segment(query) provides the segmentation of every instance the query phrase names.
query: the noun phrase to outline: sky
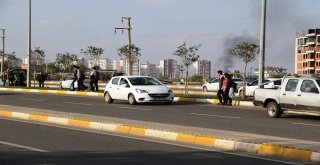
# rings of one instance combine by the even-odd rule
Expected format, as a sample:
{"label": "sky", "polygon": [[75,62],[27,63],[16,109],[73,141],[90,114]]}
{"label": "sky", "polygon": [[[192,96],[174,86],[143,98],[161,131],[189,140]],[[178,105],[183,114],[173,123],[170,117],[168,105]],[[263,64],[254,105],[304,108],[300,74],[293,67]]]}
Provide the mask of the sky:
{"label": "sky", "polygon": [[[158,64],[161,59],[176,59],[180,64],[180,59],[172,54],[184,41],[190,46],[201,44],[198,52],[201,60],[210,60],[212,64],[212,72],[222,69],[226,71],[240,70],[244,72],[244,63],[240,59],[228,56],[228,51],[241,41],[253,42],[259,45],[261,6],[261,0],[32,0],[32,49],[39,47],[45,51],[47,60],[53,62],[57,53],[69,52],[85,58],[85,55],[81,54],[81,49],[85,49],[89,46],[101,47],[105,50],[102,57],[112,59],[118,58],[117,49],[128,44],[127,31],[115,33],[115,28],[127,27],[127,21],[121,22],[121,17],[131,17],[132,33],[132,43],[141,48],[141,55],[140,59],[142,63],[147,62]],[[295,46],[295,40],[296,32],[301,33],[310,29],[320,28],[319,22],[320,10],[320,0],[267,0],[266,39],[265,65],[272,66],[281,66],[288,69],[289,74],[294,72]],[[5,29],[5,52],[16,52],[17,57],[21,58],[26,57],[28,48],[28,0],[0,0],[0,29]],[[248,70],[258,68],[259,56],[258,54],[256,60],[248,65]]]}

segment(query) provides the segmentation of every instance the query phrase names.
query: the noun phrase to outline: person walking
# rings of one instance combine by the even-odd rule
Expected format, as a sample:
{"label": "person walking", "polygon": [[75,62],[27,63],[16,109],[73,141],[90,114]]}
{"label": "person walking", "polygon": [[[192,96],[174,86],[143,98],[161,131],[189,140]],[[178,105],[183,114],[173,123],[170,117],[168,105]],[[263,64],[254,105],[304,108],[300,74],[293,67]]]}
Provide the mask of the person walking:
{"label": "person walking", "polygon": [[219,100],[219,104],[223,104],[222,100],[223,96],[222,86],[224,79],[223,73],[222,70],[218,70],[217,72],[220,80],[219,84],[219,88],[217,94],[217,96]]}
{"label": "person walking", "polygon": [[74,88],[74,82],[77,81],[78,88],[78,92],[79,91],[85,90],[86,87],[85,86],[83,83],[83,82],[85,78],[85,76],[83,72],[81,71],[79,66],[75,65],[73,65],[74,71],[74,78],[72,83],[73,85],[73,90]]}
{"label": "person walking", "polygon": [[224,74],[223,78],[224,77],[221,90],[222,90],[223,100],[223,105],[228,105],[229,97],[230,84],[230,80],[231,76],[227,73],[224,73]]}
{"label": "person walking", "polygon": [[236,84],[232,79],[231,75],[227,73],[225,73],[224,76],[227,80],[228,78],[229,83],[228,81],[228,88],[227,86],[228,90],[226,94],[225,93],[227,101],[227,105],[232,105],[232,99],[234,95],[234,91],[236,87],[235,88]]}
{"label": "person walking", "polygon": [[92,67],[92,71],[90,75],[90,89],[93,93],[94,91],[98,92],[98,82],[100,79],[100,73],[98,72],[96,67]]}

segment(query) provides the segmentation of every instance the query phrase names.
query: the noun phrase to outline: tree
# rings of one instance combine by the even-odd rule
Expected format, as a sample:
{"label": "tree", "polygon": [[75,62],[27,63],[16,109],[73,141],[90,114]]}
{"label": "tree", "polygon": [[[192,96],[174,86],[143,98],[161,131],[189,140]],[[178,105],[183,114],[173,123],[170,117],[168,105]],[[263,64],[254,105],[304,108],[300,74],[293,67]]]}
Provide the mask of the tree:
{"label": "tree", "polygon": [[183,43],[183,44],[176,48],[178,49],[172,54],[175,55],[176,55],[180,57],[182,61],[186,71],[185,82],[185,96],[189,95],[188,94],[188,88],[187,90],[188,84],[188,73],[189,65],[198,60],[200,56],[197,53],[198,50],[201,45],[200,44],[196,46],[188,47],[186,47],[186,42]]}
{"label": "tree", "polygon": [[[129,45],[126,45],[118,49],[118,55],[121,57],[125,56],[126,58],[126,63],[128,63],[129,73],[126,74],[131,75],[132,75],[132,67],[134,63],[138,61],[138,57],[141,56],[141,52],[140,54],[141,49],[133,44],[129,47]],[[130,49],[131,52],[129,52],[129,49]]]}
{"label": "tree", "polygon": [[252,43],[244,42],[240,42],[242,43],[236,44],[234,48],[229,51],[229,54],[237,57],[241,59],[242,59],[245,64],[244,73],[242,98],[246,97],[245,96],[246,88],[245,78],[246,80],[247,67],[248,63],[254,61],[256,56],[259,52],[259,45]]}
{"label": "tree", "polygon": [[33,50],[31,50],[31,59],[30,63],[32,67],[33,65],[32,71],[33,69],[34,83],[34,88],[35,86],[36,73],[37,67],[35,66],[40,65],[40,61],[43,60],[44,56],[45,58],[45,54],[44,50],[43,50],[39,47],[35,47],[35,49]]}
{"label": "tree", "polygon": [[56,54],[56,58],[55,63],[56,61],[56,66],[60,68],[61,73],[61,77],[62,76],[67,68],[69,69],[69,72],[71,72],[71,66],[73,62],[77,62],[78,60],[78,56],[73,54],[68,53],[70,52],[66,52],[64,53],[60,53]]}
{"label": "tree", "polygon": [[8,69],[12,68],[13,64],[17,59],[16,54],[16,52],[12,52],[8,54],[3,55],[5,56],[7,60],[6,59],[7,65],[7,69]]}
{"label": "tree", "polygon": [[95,47],[93,46],[88,46],[86,50],[81,49],[81,53],[85,54],[88,58],[90,63],[90,66],[98,66],[98,62],[100,58],[101,54],[102,55],[104,51],[104,49]]}

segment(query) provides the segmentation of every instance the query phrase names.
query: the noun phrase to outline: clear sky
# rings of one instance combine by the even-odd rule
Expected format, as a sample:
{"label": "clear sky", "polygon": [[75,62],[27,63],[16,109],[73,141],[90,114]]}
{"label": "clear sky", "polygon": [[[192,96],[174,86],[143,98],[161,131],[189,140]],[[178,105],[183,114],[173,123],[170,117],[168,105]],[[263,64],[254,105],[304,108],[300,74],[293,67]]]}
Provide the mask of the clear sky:
{"label": "clear sky", "polygon": [[[201,44],[199,52],[201,59],[212,61],[212,70],[223,69],[231,71],[237,69],[243,71],[244,65],[240,59],[226,57],[226,51],[240,41],[254,41],[259,44],[260,22],[261,0],[32,0],[32,49],[39,46],[46,52],[46,58],[53,62],[57,53],[62,53],[67,51],[80,57],[86,57],[79,52],[89,46],[102,47],[105,51],[102,57],[113,59],[118,58],[117,49],[127,44],[128,39],[126,30],[122,36],[121,31],[114,33],[114,27],[127,27],[127,22],[121,23],[121,17],[132,17],[132,42],[141,49],[141,61],[158,64],[161,59],[173,58],[179,61],[180,59],[172,55],[176,48],[184,42],[189,46]],[[267,17],[266,50],[266,65],[275,66],[281,66],[289,69],[289,72],[294,72],[294,50],[296,33],[306,31],[310,28],[320,28],[320,0],[268,0]],[[18,58],[26,57],[28,45],[28,0],[0,0],[0,28],[6,28],[6,52],[15,51]],[[258,55],[255,61],[250,64],[248,69],[258,67]]]}

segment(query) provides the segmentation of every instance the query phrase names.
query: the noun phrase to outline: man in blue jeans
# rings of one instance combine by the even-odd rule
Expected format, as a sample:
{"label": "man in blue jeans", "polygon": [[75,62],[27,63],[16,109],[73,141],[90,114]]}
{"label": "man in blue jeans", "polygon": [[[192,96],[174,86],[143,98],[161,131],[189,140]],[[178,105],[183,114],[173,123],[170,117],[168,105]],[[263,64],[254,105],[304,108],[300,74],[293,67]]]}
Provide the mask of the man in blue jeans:
{"label": "man in blue jeans", "polygon": [[219,89],[217,93],[217,96],[219,100],[219,104],[223,105],[221,104],[223,104],[222,100],[223,94],[223,92],[221,88],[222,88],[223,80],[224,80],[223,75],[223,74],[222,70],[218,70],[217,72],[219,76],[220,81],[219,84]]}

